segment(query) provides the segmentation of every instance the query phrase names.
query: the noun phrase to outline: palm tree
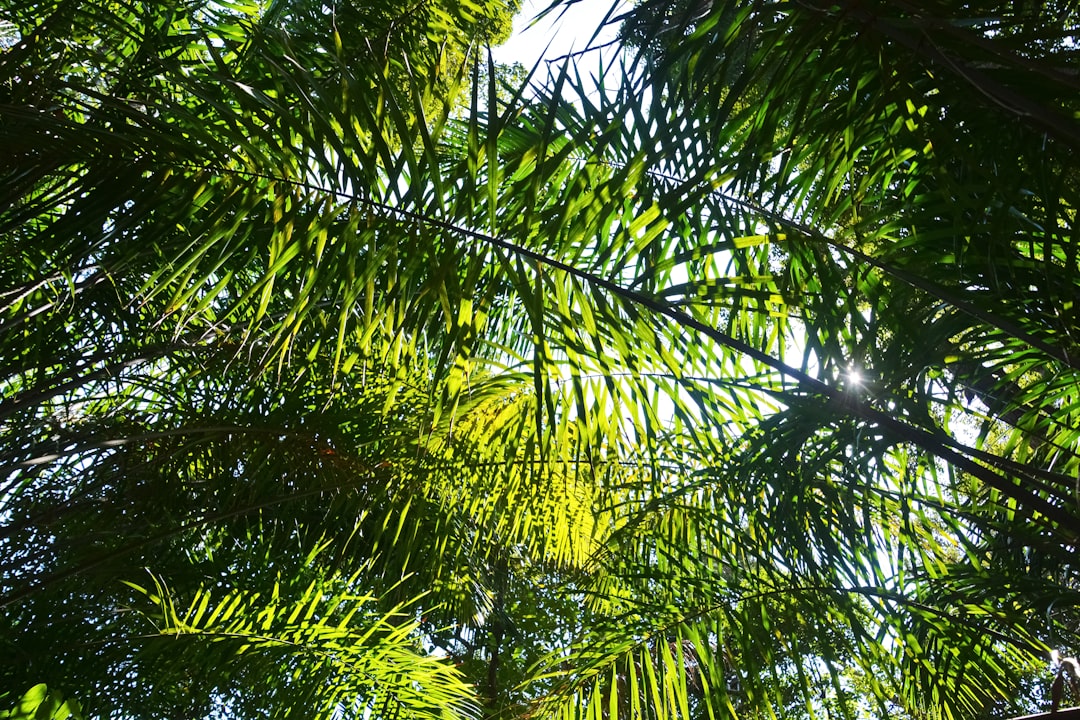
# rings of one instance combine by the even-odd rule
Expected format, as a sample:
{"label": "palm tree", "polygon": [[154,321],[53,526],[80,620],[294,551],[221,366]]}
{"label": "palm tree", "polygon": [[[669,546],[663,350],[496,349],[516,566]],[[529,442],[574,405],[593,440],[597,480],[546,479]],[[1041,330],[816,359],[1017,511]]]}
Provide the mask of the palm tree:
{"label": "palm tree", "polygon": [[1045,666],[1044,652],[1077,646],[1075,359],[1075,10],[1069,5],[928,7],[893,3],[713,3],[672,19],[645,3],[623,18],[642,51],[619,57],[597,94],[572,60],[530,91],[500,88],[490,67],[459,120],[440,97],[482,75],[474,62],[486,25],[473,5],[351,6],[169,3],[150,6],[57,2],[4,7],[19,36],[3,54],[2,315],[3,524],[4,682],[9,704],[38,682],[25,705],[73,697],[88,715],[516,715],[670,717],[793,714],[968,716],[1024,709],[1017,688]]}
{"label": "palm tree", "polygon": [[299,5],[186,4],[122,7],[65,3],[7,7],[20,37],[5,54],[4,161],[3,518],[4,689],[16,697],[38,682],[79,702],[88,715],[202,715],[373,712],[427,716],[470,712],[474,696],[459,671],[425,647],[424,613],[451,609],[479,555],[464,552],[476,532],[470,518],[443,502],[451,460],[441,448],[442,426],[431,420],[426,307],[439,302],[407,273],[397,273],[390,238],[418,251],[416,277],[437,254],[450,255],[436,235],[415,236],[397,217],[378,221],[359,200],[367,190],[410,171],[399,162],[421,135],[421,118],[463,73],[449,59],[467,56],[484,23],[433,7],[402,15],[389,5],[369,18]]}
{"label": "palm tree", "polygon": [[[1069,616],[1077,584],[1067,568],[1076,540],[1076,437],[1069,417],[1075,402],[1075,318],[1062,312],[1075,295],[1073,122],[1075,18],[1069,8],[933,7],[904,4],[720,3],[675,34],[646,2],[625,21],[648,39],[635,70],[581,126],[601,127],[588,157],[634,170],[637,231],[620,249],[651,237],[647,213],[666,226],[639,256],[615,251],[625,283],[648,297],[618,296],[670,319],[697,341],[708,338],[730,365],[711,357],[698,370],[681,351],[667,365],[675,383],[694,375],[733,387],[729,408],[684,411],[685,432],[702,451],[698,482],[683,482],[654,498],[651,515],[669,507],[678,539],[656,538],[641,555],[652,597],[657,575],[677,586],[665,601],[673,627],[690,619],[697,637],[733,637],[727,650],[715,640],[696,645],[698,667],[711,652],[716,668],[736,656],[759,688],[794,675],[808,694],[831,683],[837,696],[851,690],[849,668],[861,667],[874,692],[910,712],[979,713],[997,699],[1015,696],[1016,673],[1035,662],[1041,644],[1076,642],[1053,618]],[[685,550],[706,538],[715,542],[687,560]],[[700,440],[703,417],[721,442]],[[696,395],[717,403],[718,392],[698,385]],[[685,578],[658,562],[668,556]]]}

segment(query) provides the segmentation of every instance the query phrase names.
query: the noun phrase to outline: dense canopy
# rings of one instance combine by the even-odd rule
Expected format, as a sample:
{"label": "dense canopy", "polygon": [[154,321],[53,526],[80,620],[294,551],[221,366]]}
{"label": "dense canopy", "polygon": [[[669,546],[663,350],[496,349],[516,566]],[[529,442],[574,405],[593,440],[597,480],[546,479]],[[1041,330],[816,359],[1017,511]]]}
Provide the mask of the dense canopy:
{"label": "dense canopy", "polygon": [[433,0],[411,4],[341,0],[0,0],[0,718],[556,718],[563,720],[750,718],[1003,718],[1080,702],[1080,424],[1080,240],[1080,6],[1072,2],[938,2],[934,0],[650,0],[610,8],[617,43],[521,71],[495,65],[487,48],[506,39],[516,3]]}

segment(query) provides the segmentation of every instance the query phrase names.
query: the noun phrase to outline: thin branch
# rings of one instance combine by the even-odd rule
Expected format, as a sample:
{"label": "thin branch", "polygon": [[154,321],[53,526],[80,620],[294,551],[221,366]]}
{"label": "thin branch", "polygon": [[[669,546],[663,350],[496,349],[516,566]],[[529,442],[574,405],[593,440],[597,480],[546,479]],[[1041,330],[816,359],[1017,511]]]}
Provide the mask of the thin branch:
{"label": "thin branch", "polygon": [[346,196],[359,204],[481,242],[572,276],[623,300],[648,309],[731,350],[746,356],[792,379],[805,391],[826,397],[832,406],[889,431],[897,440],[908,442],[972,475],[1042,516],[1053,530],[1069,540],[1080,538],[1080,525],[1074,512],[1057,505],[991,469],[974,461],[971,457],[993,458],[995,465],[1037,483],[1043,477],[1057,484],[1073,481],[1064,475],[1022,465],[966,446],[936,428],[932,431],[905,422],[842,389],[830,385],[700,320],[661,301],[534,250],[500,238],[356,194],[330,189],[299,180],[288,180],[252,171],[206,168],[198,169],[275,180],[322,192]]}

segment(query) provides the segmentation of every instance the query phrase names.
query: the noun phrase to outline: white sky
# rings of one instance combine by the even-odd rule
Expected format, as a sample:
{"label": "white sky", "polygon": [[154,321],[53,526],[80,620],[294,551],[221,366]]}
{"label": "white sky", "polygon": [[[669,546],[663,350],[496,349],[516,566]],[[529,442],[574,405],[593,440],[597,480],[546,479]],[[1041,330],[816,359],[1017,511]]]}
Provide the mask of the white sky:
{"label": "white sky", "polygon": [[[515,19],[513,36],[503,45],[493,49],[494,60],[506,64],[518,62],[530,69],[541,59],[550,61],[569,53],[586,49],[595,31],[615,3],[628,4],[625,0],[580,0],[574,4],[561,6],[534,23],[536,16],[551,4],[551,0],[524,0],[522,8]],[[599,45],[611,41],[617,34],[617,24],[606,27],[592,45]],[[618,10],[612,16],[620,14]]]}

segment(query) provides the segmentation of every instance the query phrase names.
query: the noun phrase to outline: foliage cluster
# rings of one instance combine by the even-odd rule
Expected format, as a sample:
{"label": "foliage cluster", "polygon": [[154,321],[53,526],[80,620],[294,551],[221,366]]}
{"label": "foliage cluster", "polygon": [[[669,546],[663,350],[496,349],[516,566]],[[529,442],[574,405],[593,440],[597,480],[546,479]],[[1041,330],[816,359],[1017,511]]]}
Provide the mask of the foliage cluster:
{"label": "foliage cluster", "polygon": [[1078,8],[1072,3],[763,0],[640,4],[620,16],[622,50],[596,80],[584,74],[589,53],[523,77],[498,71],[483,48],[503,38],[515,6],[452,0],[403,4],[241,0],[0,2],[0,698],[10,717],[536,717],[591,720],[741,717],[997,718],[1049,705],[1049,650],[1075,655],[1080,643],[1080,348]]}

